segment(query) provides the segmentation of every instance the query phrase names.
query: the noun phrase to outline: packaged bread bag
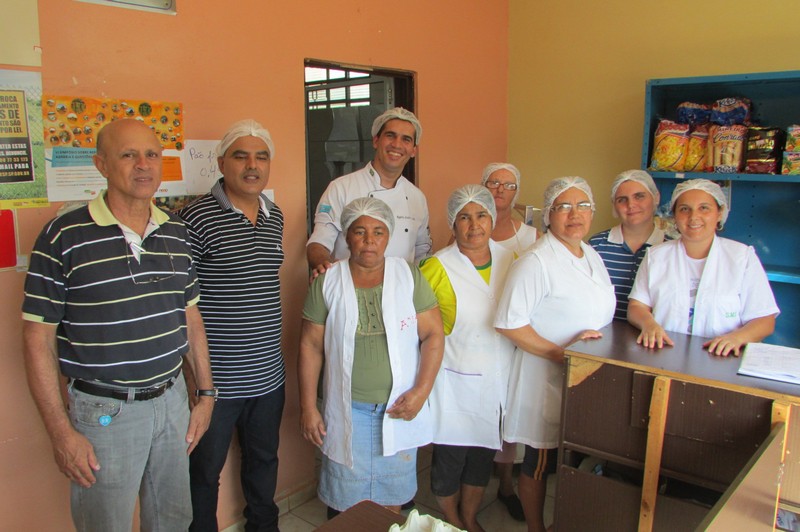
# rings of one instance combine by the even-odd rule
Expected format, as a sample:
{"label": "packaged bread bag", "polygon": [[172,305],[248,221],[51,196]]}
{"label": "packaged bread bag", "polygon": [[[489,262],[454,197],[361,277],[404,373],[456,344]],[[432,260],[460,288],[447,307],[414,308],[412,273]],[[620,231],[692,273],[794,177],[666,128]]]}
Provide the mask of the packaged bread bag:
{"label": "packaged bread bag", "polygon": [[730,97],[718,100],[712,105],[711,114],[711,122],[718,125],[736,125],[749,124],[750,120],[750,109],[751,105],[748,98]]}
{"label": "packaged bread bag", "polygon": [[707,171],[718,173],[737,173],[742,171],[744,164],[744,149],[748,126],[740,125],[731,125],[729,126],[714,126],[710,127],[707,154]]}

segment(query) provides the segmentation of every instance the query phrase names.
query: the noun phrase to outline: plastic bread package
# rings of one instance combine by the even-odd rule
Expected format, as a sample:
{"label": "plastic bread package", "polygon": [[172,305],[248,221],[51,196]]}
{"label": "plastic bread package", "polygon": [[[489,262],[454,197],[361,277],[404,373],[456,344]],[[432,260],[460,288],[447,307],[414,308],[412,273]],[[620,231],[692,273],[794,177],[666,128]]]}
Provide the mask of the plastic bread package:
{"label": "plastic bread package", "polygon": [[661,120],[658,125],[654,134],[652,156],[650,169],[656,171],[661,171],[680,172],[684,171],[684,160],[686,156],[689,140],[690,125],[684,124],[680,124],[676,122],[668,120]]}
{"label": "plastic bread package", "polygon": [[694,125],[706,124],[709,122],[711,114],[711,106],[707,104],[696,103],[692,102],[683,102],[677,106],[677,121],[680,123]]}
{"label": "plastic bread package", "polygon": [[750,118],[750,101],[746,98],[731,97],[718,100],[712,105],[711,116],[711,122],[718,125],[734,125],[749,124]]}
{"label": "plastic bread package", "polygon": [[748,128],[743,125],[733,125],[729,126],[714,126],[710,127],[707,155],[707,170],[716,173],[738,173],[743,169],[744,161],[744,148]]}
{"label": "plastic bread package", "polygon": [[766,127],[750,127],[747,132],[745,172],[755,174],[776,174],[780,172],[781,168],[781,147],[783,144],[783,133],[780,128]]}

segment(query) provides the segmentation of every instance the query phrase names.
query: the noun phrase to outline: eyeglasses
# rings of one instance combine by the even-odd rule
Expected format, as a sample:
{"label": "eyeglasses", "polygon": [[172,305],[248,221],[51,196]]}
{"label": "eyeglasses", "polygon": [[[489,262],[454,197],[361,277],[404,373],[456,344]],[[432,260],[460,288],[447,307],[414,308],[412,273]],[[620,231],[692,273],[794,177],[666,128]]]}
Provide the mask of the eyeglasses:
{"label": "eyeglasses", "polygon": [[159,269],[163,267],[163,261],[160,253],[150,252],[140,247],[141,253],[137,262],[137,269],[142,271],[134,275],[131,263],[132,256],[129,250],[130,244],[125,240],[125,247],[126,259],[131,279],[135,285],[141,285],[154,283],[169,279],[175,276],[176,272],[171,252],[166,238],[159,238],[164,244],[170,264],[171,272],[164,272]]}
{"label": "eyeglasses", "polygon": [[551,211],[561,214],[566,214],[571,212],[574,207],[578,212],[585,212],[593,210],[594,205],[588,201],[584,201],[576,204],[566,203],[560,203],[552,206]]}
{"label": "eyeglasses", "polygon": [[517,190],[518,187],[516,183],[502,183],[498,181],[487,181],[485,184],[486,187],[490,189],[497,189],[501,186],[506,190],[513,191]]}

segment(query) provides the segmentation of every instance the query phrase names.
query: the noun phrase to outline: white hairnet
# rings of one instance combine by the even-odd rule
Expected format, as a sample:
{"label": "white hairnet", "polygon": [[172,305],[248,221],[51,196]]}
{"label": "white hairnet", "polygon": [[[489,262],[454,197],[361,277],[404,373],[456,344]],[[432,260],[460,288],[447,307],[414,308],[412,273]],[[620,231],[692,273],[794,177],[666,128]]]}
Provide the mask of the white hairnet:
{"label": "white hairnet", "polygon": [[[634,169],[622,172],[616,177],[612,185],[611,194],[612,206],[615,202],[615,198],[617,190],[624,182],[631,181],[641,184],[650,193],[654,200],[656,206],[658,206],[660,199],[660,194],[656,185],[653,179],[649,173],[643,170]],[[615,209],[612,209],[612,213],[615,218],[619,217]]]}
{"label": "white hairnet", "polygon": [[375,119],[372,126],[371,133],[372,137],[378,136],[385,123],[391,120],[396,119],[407,121],[413,125],[415,129],[415,146],[419,145],[422,133],[422,127],[418,119],[412,112],[400,107],[396,107],[387,110]]}
{"label": "white hairnet", "polygon": [[485,186],[485,185],[493,173],[499,170],[505,170],[511,173],[516,180],[517,188],[511,203],[514,204],[520,192],[520,187],[521,177],[520,172],[517,167],[509,163],[494,162],[489,164],[484,168],[482,176],[481,184]]}
{"label": "white hairnet", "polygon": [[705,192],[712,196],[715,200],[722,213],[720,221],[721,226],[725,224],[729,214],[729,207],[724,193],[719,185],[707,179],[693,179],[680,182],[674,189],[670,202],[670,211],[674,213],[675,205],[680,195],[690,190],[700,190]]}
{"label": "white hairnet", "polygon": [[390,235],[392,234],[395,224],[395,218],[391,209],[386,203],[379,199],[370,197],[361,197],[352,201],[345,206],[340,217],[340,221],[343,233],[347,233],[350,226],[353,222],[362,216],[367,216],[382,222],[387,226]]}
{"label": "white hairnet", "polygon": [[573,176],[555,178],[549,183],[544,193],[543,222],[545,228],[549,227],[549,220],[551,208],[557,197],[570,188],[576,188],[584,192],[592,204],[592,211],[594,211],[594,202],[592,192],[590,186],[583,177]]}
{"label": "white hairnet", "polygon": [[236,122],[232,125],[224,135],[216,148],[217,157],[224,157],[225,153],[230,146],[238,139],[245,136],[253,136],[259,138],[265,142],[267,145],[271,161],[275,156],[275,148],[269,131],[256,121],[251,119],[247,119]]}
{"label": "white hairnet", "polygon": [[472,202],[482,206],[489,212],[492,218],[492,227],[494,228],[497,214],[493,196],[487,188],[481,185],[473,184],[469,184],[456,189],[451,195],[448,201],[448,225],[452,229],[458,214],[468,203]]}

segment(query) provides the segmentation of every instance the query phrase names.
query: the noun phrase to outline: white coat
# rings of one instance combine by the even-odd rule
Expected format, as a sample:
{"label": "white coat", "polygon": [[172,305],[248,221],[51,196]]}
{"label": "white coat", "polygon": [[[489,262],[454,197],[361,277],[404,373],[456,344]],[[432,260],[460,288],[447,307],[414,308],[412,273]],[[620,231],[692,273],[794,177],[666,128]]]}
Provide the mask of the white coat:
{"label": "white coat", "polygon": [[[326,357],[323,384],[323,418],[327,432],[321,450],[329,459],[352,468],[352,370],[355,346],[355,337],[359,316],[357,299],[348,261],[338,261],[326,273],[323,285],[324,300],[329,311],[325,326],[324,343]],[[416,313],[412,297],[414,290],[413,277],[408,263],[400,258],[386,257],[382,298],[383,318],[387,338],[392,379],[392,387],[387,404],[391,406],[401,394],[413,387],[416,380],[420,356]],[[430,408],[427,401],[413,420],[394,419],[385,414],[383,421],[383,456],[391,456],[400,451],[425,445],[432,441],[432,429]]]}
{"label": "white coat", "polygon": [[[708,254],[697,291],[691,334],[711,338],[725,334],[739,328],[752,319],[779,313],[778,309],[765,272],[752,247],[735,241],[715,236]],[[667,331],[687,333],[689,324],[690,298],[688,257],[682,241],[678,239],[648,249],[635,281],[630,296],[651,308],[656,321]]]}
{"label": "white coat", "polygon": [[510,365],[514,347],[510,341],[495,331],[493,324],[498,300],[514,257],[512,252],[490,241],[492,261],[490,280],[488,285],[467,257],[463,255],[455,244],[441,250],[436,255],[446,272],[456,297],[456,316],[451,333],[445,337],[444,357],[430,397],[434,428],[434,443],[463,446],[477,446],[499,450],[502,445],[501,418],[505,405]]}
{"label": "white coat", "polygon": [[[580,332],[589,329],[599,329],[612,321],[616,303],[613,287],[601,258],[591,247],[582,242],[580,246],[591,269],[591,276],[581,268],[579,260],[551,233],[546,233],[534,246],[530,253],[524,255],[512,266],[498,309],[495,326],[504,329],[515,329],[529,325],[541,336],[559,345],[565,345]],[[529,353],[516,348],[509,383],[507,410],[504,426],[504,440],[511,442],[518,442],[538,448],[553,448],[558,446],[564,365]]]}
{"label": "white coat", "polygon": [[429,254],[431,249],[428,208],[424,194],[403,176],[399,177],[393,189],[382,188],[377,171],[368,163],[364,168],[336,179],[330,183],[320,199],[314,219],[314,229],[307,243],[318,243],[331,250],[333,260],[345,260],[350,255],[341,226],[340,219],[343,209],[349,202],[362,197],[373,197],[384,201],[391,209],[395,217],[395,227],[392,233],[385,253],[387,257],[401,257],[413,263]]}

